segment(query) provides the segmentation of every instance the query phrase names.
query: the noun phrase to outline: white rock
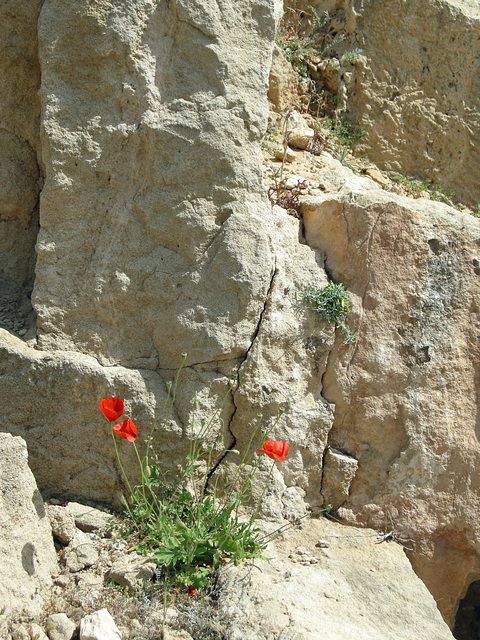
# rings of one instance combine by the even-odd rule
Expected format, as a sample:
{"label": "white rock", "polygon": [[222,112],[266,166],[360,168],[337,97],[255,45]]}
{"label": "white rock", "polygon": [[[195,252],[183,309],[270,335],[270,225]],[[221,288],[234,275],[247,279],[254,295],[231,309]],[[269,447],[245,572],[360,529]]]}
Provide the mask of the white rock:
{"label": "white rock", "polygon": [[30,639],[33,640],[48,640],[48,636],[45,633],[41,626],[35,623],[32,623],[30,627]]}
{"label": "white rock", "polygon": [[0,486],[2,490],[0,505],[0,604],[9,612],[24,612],[31,616],[39,615],[43,607],[43,601],[52,582],[51,576],[58,568],[50,523],[46,514],[43,501],[33,476],[28,466],[28,457],[26,444],[22,438],[3,433],[0,436]]}
{"label": "white rock", "polygon": [[72,514],[65,506],[50,505],[52,504],[46,506],[46,508],[54,536],[63,544],[67,544],[75,537],[76,530],[74,518]]}
{"label": "white rock", "polygon": [[86,616],[81,620],[80,627],[80,640],[121,640],[121,635],[113,619],[107,609],[102,609]]}
{"label": "white rock", "polygon": [[108,572],[108,578],[120,585],[133,590],[152,579],[157,565],[147,557],[133,553],[120,558],[113,565]]}
{"label": "white rock", "polygon": [[78,529],[77,530],[74,538],[65,550],[65,554],[66,566],[73,572],[77,572],[93,565],[98,561],[98,552],[92,539],[85,533]]}
{"label": "white rock", "polygon": [[68,502],[67,508],[74,516],[76,526],[84,532],[103,531],[109,526],[113,519],[112,514],[98,509],[75,502]]}
{"label": "white rock", "polygon": [[46,627],[48,636],[50,640],[71,640],[75,631],[76,627],[75,623],[70,620],[64,613],[57,613],[49,616],[48,618]]}

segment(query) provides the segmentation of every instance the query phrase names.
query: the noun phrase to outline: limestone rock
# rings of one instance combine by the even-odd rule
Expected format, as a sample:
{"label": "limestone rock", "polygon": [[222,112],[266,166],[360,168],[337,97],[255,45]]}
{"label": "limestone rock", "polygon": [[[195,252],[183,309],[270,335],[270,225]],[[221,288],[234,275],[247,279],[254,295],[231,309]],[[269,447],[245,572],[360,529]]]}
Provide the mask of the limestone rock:
{"label": "limestone rock", "polygon": [[67,506],[69,511],[73,514],[76,526],[84,532],[103,531],[112,523],[113,517],[111,513],[99,510],[99,509],[74,502],[69,502]]}
{"label": "limestone rock", "polygon": [[480,170],[476,159],[480,150],[479,99],[476,52],[470,45],[480,34],[480,4],[461,0],[443,0],[433,3],[414,0],[406,5],[395,0],[387,0],[379,5],[367,2],[353,8],[350,2],[341,2],[351,31],[363,52],[355,66],[355,89],[348,95],[348,109],[359,128],[366,128],[367,132],[357,145],[357,150],[385,169],[432,180],[455,192],[457,198],[471,206],[476,206],[480,200]]}
{"label": "limestone rock", "polygon": [[52,585],[51,575],[58,570],[51,529],[42,499],[28,465],[27,447],[21,438],[3,433],[0,436],[0,485],[2,489],[0,507],[0,519],[2,535],[0,541],[0,600],[9,613],[16,612],[33,616],[40,612],[49,587]]}
{"label": "limestone rock", "polygon": [[308,127],[306,128],[294,128],[289,131],[288,136],[288,143],[295,148],[305,150],[313,140],[315,133],[313,129]]}
{"label": "limestone rock", "polygon": [[[121,506],[120,495],[124,488],[116,462],[110,427],[98,409],[98,399],[115,395],[125,398],[127,411],[135,407],[135,422],[142,427],[141,438],[154,420],[155,407],[161,407],[166,396],[165,384],[158,374],[146,371],[140,372],[123,368],[104,368],[94,359],[74,352],[50,354],[33,349],[7,332],[0,329],[0,371],[2,375],[2,389],[9,402],[3,409],[3,426],[14,434],[24,436],[30,449],[31,465],[39,486],[48,497],[58,495],[60,486],[64,496],[76,499],[95,500],[101,503],[115,502]],[[138,465],[134,451],[120,442],[119,448],[125,467],[133,483],[138,476]],[[176,412],[171,412],[172,424],[167,430],[171,450],[181,455],[183,451],[179,438],[180,429],[175,429]],[[61,398],[69,397],[68,403],[59,410],[58,397],[52,395],[54,388]],[[178,457],[166,463],[171,465]],[[25,382],[18,386],[19,378]]]}
{"label": "limestone rock", "polygon": [[478,220],[437,202],[404,198],[373,188],[370,180],[344,174],[337,193],[305,199],[302,208],[308,243],[323,253],[328,271],[335,282],[342,282],[350,293],[353,306],[349,321],[358,335],[354,346],[347,348],[338,339],[323,380],[325,397],[335,405],[335,422],[328,439],[330,445],[353,454],[359,464],[348,499],[340,511],[350,522],[361,522],[382,530],[390,526],[387,509],[400,536],[417,541],[411,557],[414,568],[434,595],[445,618],[452,624],[458,600],[466,591],[471,577],[480,570],[476,480],[480,454],[476,413],[480,354],[478,301],[480,297],[480,226]]}
{"label": "limestone rock", "polygon": [[42,65],[41,96],[46,178],[41,200],[42,223],[37,242],[36,280],[32,299],[37,315],[41,349],[74,349],[96,356],[101,362],[151,369],[177,367],[180,352],[188,352],[190,365],[241,356],[249,346],[263,303],[273,256],[261,227],[269,208],[262,183],[259,148],[267,122],[267,84],[275,26],[274,3],[268,0],[230,2],[220,13],[216,2],[124,3],[117,7],[104,1],[93,15],[88,0],[69,0],[60,4],[44,2],[39,19],[39,53]]}
{"label": "limestone rock", "polygon": [[337,510],[347,499],[349,494],[350,486],[358,467],[358,461],[352,457],[329,447],[325,453],[323,466],[322,489],[321,491],[324,498],[324,506],[331,505],[332,509]]}
{"label": "limestone rock", "polygon": [[185,630],[181,629],[173,629],[167,626],[165,628],[163,636],[164,640],[193,640],[192,636]]}
{"label": "limestone rock", "polygon": [[83,569],[94,565],[98,559],[98,552],[88,534],[85,533],[77,529],[74,538],[65,550],[65,559],[66,565],[70,571],[75,572],[81,571]]}
{"label": "limestone rock", "polygon": [[146,582],[150,581],[155,573],[156,563],[147,557],[136,554],[130,554],[123,557],[113,564],[111,568],[108,572],[108,578],[120,585],[128,588],[133,591]]}
{"label": "limestone rock", "polygon": [[47,513],[51,524],[53,534],[61,543],[66,545],[74,539],[76,531],[75,521],[73,515],[65,507],[50,504],[46,506]]}
{"label": "limestone rock", "polygon": [[39,166],[40,104],[38,93],[40,74],[38,55],[37,22],[42,0],[12,0],[0,6],[0,75],[2,79],[0,102],[0,251],[2,257],[0,268],[0,326],[14,330],[14,321],[22,321],[22,326],[32,309],[29,298],[33,285],[35,262],[35,244],[38,231],[38,198],[41,185],[41,170]]}
{"label": "limestone rock", "polygon": [[113,619],[107,609],[101,609],[83,618],[80,624],[80,640],[121,640],[121,635]]}
{"label": "limestone rock", "polygon": [[33,622],[30,626],[30,640],[48,640],[48,638],[41,626]]}
{"label": "limestone rock", "polygon": [[75,623],[70,620],[65,613],[57,613],[49,616],[47,620],[47,633],[50,640],[71,640],[74,634],[76,627]]}
{"label": "limestone rock", "polygon": [[299,100],[298,81],[298,75],[293,69],[291,64],[287,61],[279,47],[274,44],[272,62],[269,79],[268,98],[274,111],[282,114],[285,110],[293,105],[298,105]]}
{"label": "limestone rock", "polygon": [[[324,640],[399,640],[453,640],[453,636],[438,611],[431,595],[413,571],[400,546],[395,544],[374,545],[375,532],[344,527],[321,518],[306,522],[302,528],[290,530],[268,548],[269,562],[254,561],[257,568],[241,565],[222,572],[220,604],[228,618],[229,637],[233,640],[272,640],[276,638],[315,640],[320,637]],[[287,554],[297,544],[305,547],[314,555],[319,555],[317,564],[292,563]],[[320,536],[331,541],[329,550],[316,550],[315,543]]]}

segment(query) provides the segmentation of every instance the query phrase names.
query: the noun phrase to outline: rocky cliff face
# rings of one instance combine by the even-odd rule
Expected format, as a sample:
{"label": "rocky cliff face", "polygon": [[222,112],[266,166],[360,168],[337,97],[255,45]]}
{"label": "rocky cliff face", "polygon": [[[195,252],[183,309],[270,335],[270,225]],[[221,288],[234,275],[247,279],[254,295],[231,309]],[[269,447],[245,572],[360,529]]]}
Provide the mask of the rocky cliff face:
{"label": "rocky cliff face", "polygon": [[[316,187],[302,205],[303,223],[268,202],[262,178],[260,143],[267,124],[267,85],[278,9],[272,0],[132,2],[11,0],[0,9],[5,87],[0,98],[1,180],[0,190],[1,304],[0,329],[1,429],[25,437],[37,483],[44,492],[108,502],[117,501],[122,489],[108,430],[97,409],[99,397],[121,395],[140,429],[147,431],[183,352],[189,355],[162,451],[164,464],[172,468],[184,452],[193,392],[198,391],[199,413],[206,416],[224,395],[227,375],[238,373],[238,385],[223,408],[224,443],[244,449],[260,410],[268,423],[282,405],[287,410],[274,436],[291,442],[291,452],[265,499],[265,516],[290,516],[323,505],[329,480],[322,466],[328,444],[341,469],[344,456],[355,474],[347,502],[337,504],[346,520],[384,528],[388,512],[403,535],[418,541],[412,560],[450,622],[470,582],[480,576],[479,545],[475,531],[478,496],[478,328],[479,223],[443,205],[387,195],[371,180],[360,178],[329,157],[304,163]],[[371,130],[363,148],[405,172],[436,167],[433,176],[473,203],[476,194],[475,71],[461,62],[465,32],[477,34],[476,9],[446,2],[409,4],[404,36],[409,54],[398,61],[384,41],[400,3],[367,3],[348,8],[346,24],[365,50],[350,97],[360,122]],[[331,279],[344,282],[354,303],[350,321],[358,336],[354,345],[345,345],[341,333],[300,304],[302,287],[322,288]],[[442,65],[433,53],[439,46],[449,50],[448,75]],[[419,126],[432,142],[422,156]],[[28,328],[31,290],[37,325]],[[125,468],[134,470],[134,454],[126,448]],[[450,51],[441,38],[458,43]]]}
{"label": "rocky cliff face", "polygon": [[480,151],[479,128],[479,109],[480,97],[478,47],[480,35],[480,3],[476,0],[443,0],[436,2],[388,0],[379,4],[373,0],[345,1],[326,0],[309,3],[321,12],[327,9],[335,16],[337,29],[346,33],[350,48],[359,47],[363,50],[352,76],[343,79],[348,85],[347,109],[352,120],[367,131],[357,149],[382,168],[431,180],[453,191],[460,200],[474,208],[480,200],[478,161]]}

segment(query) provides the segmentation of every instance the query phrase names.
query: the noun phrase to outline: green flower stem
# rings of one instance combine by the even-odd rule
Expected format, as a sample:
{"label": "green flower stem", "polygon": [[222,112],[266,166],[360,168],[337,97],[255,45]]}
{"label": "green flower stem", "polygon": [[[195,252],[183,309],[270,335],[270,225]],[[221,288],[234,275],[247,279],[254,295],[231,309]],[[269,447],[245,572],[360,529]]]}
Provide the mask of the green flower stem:
{"label": "green flower stem", "polygon": [[275,467],[275,460],[274,460],[270,469],[269,474],[266,481],[261,495],[258,501],[254,512],[250,518],[249,522],[250,522],[251,525],[256,520],[258,513],[259,508],[264,496],[266,490],[270,482],[274,467]]}
{"label": "green flower stem", "polygon": [[114,433],[111,431],[115,449],[117,460],[119,464],[122,473],[128,487],[130,494],[130,495],[133,499],[133,492],[130,483],[122,465],[119,454],[118,450]]}
{"label": "green flower stem", "polygon": [[[148,489],[153,499],[158,512],[160,512],[160,506],[157,497],[153,491],[150,485],[149,479],[144,471],[144,467],[137,448],[135,442],[133,442],[133,446],[140,466],[142,481],[142,486],[141,484],[144,505],[148,505],[148,501],[145,492],[145,486]],[[153,511],[153,506],[149,507],[149,512]]]}

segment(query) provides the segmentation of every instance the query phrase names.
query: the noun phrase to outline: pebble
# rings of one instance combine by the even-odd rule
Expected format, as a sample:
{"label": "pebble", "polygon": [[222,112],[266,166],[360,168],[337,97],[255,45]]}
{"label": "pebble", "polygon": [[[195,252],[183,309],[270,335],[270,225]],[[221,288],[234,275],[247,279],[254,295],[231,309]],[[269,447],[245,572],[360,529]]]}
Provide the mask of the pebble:
{"label": "pebble", "polygon": [[315,545],[316,547],[323,548],[328,548],[330,547],[330,543],[328,541],[324,540],[319,540]]}
{"label": "pebble", "polygon": [[76,629],[76,625],[63,613],[59,613],[50,615],[47,620],[47,630],[50,640],[71,640]]}
{"label": "pebble", "polygon": [[112,617],[106,608],[104,608],[84,617],[81,621],[80,626],[80,640],[121,640],[121,635]]}

